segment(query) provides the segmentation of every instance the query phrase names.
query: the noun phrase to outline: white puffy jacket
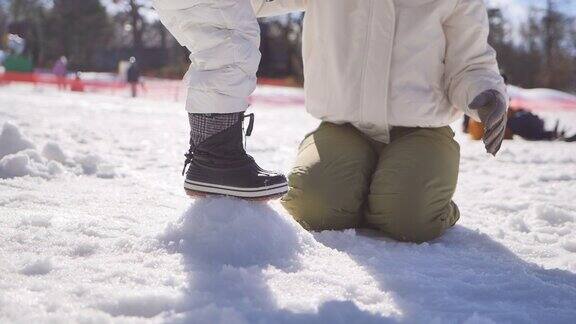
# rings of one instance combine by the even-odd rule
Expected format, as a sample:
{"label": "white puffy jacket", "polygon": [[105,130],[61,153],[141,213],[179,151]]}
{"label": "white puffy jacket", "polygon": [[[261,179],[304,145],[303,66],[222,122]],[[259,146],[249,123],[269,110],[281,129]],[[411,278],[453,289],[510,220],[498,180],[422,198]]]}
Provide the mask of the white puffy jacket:
{"label": "white puffy jacket", "polygon": [[434,127],[446,126],[466,112],[477,120],[475,112],[467,108],[475,96],[488,89],[496,89],[506,96],[505,86],[498,69],[495,52],[487,43],[489,29],[486,9],[482,0],[251,0],[255,14],[248,5],[248,0],[154,0],[163,21],[182,44],[191,50],[192,65],[189,72],[190,91],[187,108],[191,112],[230,112],[241,111],[247,107],[246,98],[255,88],[255,74],[259,59],[258,47],[259,41],[255,15],[271,15],[306,9],[304,32],[304,49],[306,105],[309,112],[317,118],[337,123],[350,122],[367,134],[386,143],[389,139],[389,129],[393,126]]}

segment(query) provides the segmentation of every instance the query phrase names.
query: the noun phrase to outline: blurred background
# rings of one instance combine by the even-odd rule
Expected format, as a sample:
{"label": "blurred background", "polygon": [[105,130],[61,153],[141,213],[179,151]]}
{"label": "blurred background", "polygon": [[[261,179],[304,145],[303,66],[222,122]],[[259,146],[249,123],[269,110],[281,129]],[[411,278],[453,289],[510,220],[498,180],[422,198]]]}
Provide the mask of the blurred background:
{"label": "blurred background", "polygon": [[[167,31],[159,21],[149,0],[0,0],[0,60],[4,73],[35,73],[33,81],[42,82],[42,73],[60,73],[58,65],[64,65],[66,79],[83,79],[87,87],[113,87],[126,80],[131,56],[138,62],[138,73],[150,78],[181,79],[188,66],[188,54]],[[549,88],[576,93],[576,0],[488,0],[491,29],[490,42],[498,52],[500,65],[511,84],[524,88]],[[293,14],[288,16],[260,19],[262,34],[261,51],[263,55],[259,73],[262,82],[297,86],[302,84],[301,39],[303,14]],[[31,79],[30,75],[12,75],[4,79]],[[77,71],[85,72],[81,75],[75,75]]]}
{"label": "blurred background", "polygon": [[[65,57],[69,72],[79,71],[86,72],[104,72],[115,73],[122,72],[122,62],[128,62],[130,57],[135,57],[142,75],[151,77],[181,79],[189,65],[187,50],[180,46],[160,22],[148,0],[0,0],[0,57],[7,72],[42,72],[50,71],[61,57]],[[263,36],[261,50],[263,54],[260,76],[290,80],[295,84],[302,84],[302,67],[300,53],[302,14],[274,18],[262,19],[260,23]]]}

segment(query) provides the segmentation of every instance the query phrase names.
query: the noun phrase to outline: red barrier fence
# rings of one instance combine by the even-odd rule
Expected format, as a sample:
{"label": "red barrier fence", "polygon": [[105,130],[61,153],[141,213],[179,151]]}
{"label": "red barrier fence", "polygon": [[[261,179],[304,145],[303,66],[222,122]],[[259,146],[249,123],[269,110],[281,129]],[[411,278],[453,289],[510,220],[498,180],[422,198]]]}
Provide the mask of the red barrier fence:
{"label": "red barrier fence", "polygon": [[[70,78],[59,78],[52,74],[46,73],[28,73],[8,72],[6,73],[0,73],[0,84],[8,84],[13,82],[33,84],[35,86],[60,87],[77,91],[124,96],[130,96],[130,85],[124,81],[118,80],[113,74],[91,73],[84,73],[81,80]],[[263,85],[282,86],[282,88],[278,87],[270,87],[265,90],[259,89],[250,99],[250,103],[261,103],[279,107],[290,106],[304,106],[304,96],[302,91],[298,91],[297,88],[289,88],[292,84],[289,80],[275,79],[263,79],[259,78],[258,83]],[[138,97],[142,97],[147,99],[176,101],[181,102],[185,101],[186,95],[186,88],[180,80],[176,80],[152,78],[142,78],[142,82],[138,87]]]}
{"label": "red barrier fence", "polygon": [[[52,74],[34,73],[6,72],[4,73],[0,73],[0,82],[21,82],[37,84],[50,84],[55,85],[62,84],[70,86],[79,81],[71,78],[59,78]],[[79,80],[85,87],[98,88],[124,88],[127,84],[124,82],[110,80]]]}
{"label": "red barrier fence", "polygon": [[[36,86],[56,86],[76,91],[102,93],[106,93],[114,95],[120,94],[125,95],[129,93],[131,87],[128,83],[113,77],[101,77],[108,75],[87,73],[88,77],[80,79],[72,78],[68,77],[64,78],[60,78],[52,74],[44,73],[29,73],[8,72],[4,73],[0,73],[0,84],[5,84],[15,82],[32,84]],[[153,79],[143,78],[143,82],[139,86],[139,96],[148,98],[166,100],[182,101],[184,92],[180,81],[174,80]]]}

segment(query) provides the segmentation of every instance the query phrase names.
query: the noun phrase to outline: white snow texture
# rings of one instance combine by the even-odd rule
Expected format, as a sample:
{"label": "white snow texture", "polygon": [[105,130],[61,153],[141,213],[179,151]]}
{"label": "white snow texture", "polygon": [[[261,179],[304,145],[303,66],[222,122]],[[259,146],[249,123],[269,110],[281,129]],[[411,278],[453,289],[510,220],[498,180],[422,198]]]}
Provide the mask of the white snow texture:
{"label": "white snow texture", "polygon": [[[442,238],[420,245],[395,242],[371,231],[356,231],[309,233],[292,220],[279,203],[253,203],[224,198],[191,201],[183,192],[180,173],[187,142],[187,120],[180,104],[88,94],[72,94],[15,85],[0,88],[0,323],[409,323],[576,323],[576,143],[508,141],[496,159],[485,154],[481,142],[471,141],[454,126],[463,151],[459,186],[455,199],[462,212],[462,220]],[[248,149],[265,168],[288,171],[301,139],[318,124],[296,103],[274,104],[267,98],[303,96],[299,90],[264,87],[257,90],[253,109],[257,116],[254,135],[248,141]],[[556,112],[567,128],[576,125],[576,112]]]}
{"label": "white snow texture", "polygon": [[35,176],[45,178],[51,178],[64,172],[63,164],[71,167],[75,166],[80,170],[75,172],[78,174],[95,175],[102,178],[113,178],[115,175],[114,170],[109,166],[101,165],[101,159],[97,155],[89,154],[76,156],[77,164],[71,163],[59,144],[55,142],[47,142],[40,154],[36,149],[34,144],[30,140],[23,136],[19,128],[10,122],[5,122],[0,133],[0,179],[3,179],[28,176]]}

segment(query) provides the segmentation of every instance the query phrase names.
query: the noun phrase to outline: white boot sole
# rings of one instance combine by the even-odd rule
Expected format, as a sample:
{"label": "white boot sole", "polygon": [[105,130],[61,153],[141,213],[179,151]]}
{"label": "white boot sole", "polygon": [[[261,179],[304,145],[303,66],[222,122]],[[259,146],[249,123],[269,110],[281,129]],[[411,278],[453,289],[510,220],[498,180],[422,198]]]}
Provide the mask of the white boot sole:
{"label": "white boot sole", "polygon": [[193,196],[216,195],[229,196],[247,199],[271,199],[279,197],[285,194],[288,190],[288,183],[282,183],[271,186],[256,188],[246,188],[223,186],[206,183],[185,180],[184,184],[184,188],[189,195]]}

